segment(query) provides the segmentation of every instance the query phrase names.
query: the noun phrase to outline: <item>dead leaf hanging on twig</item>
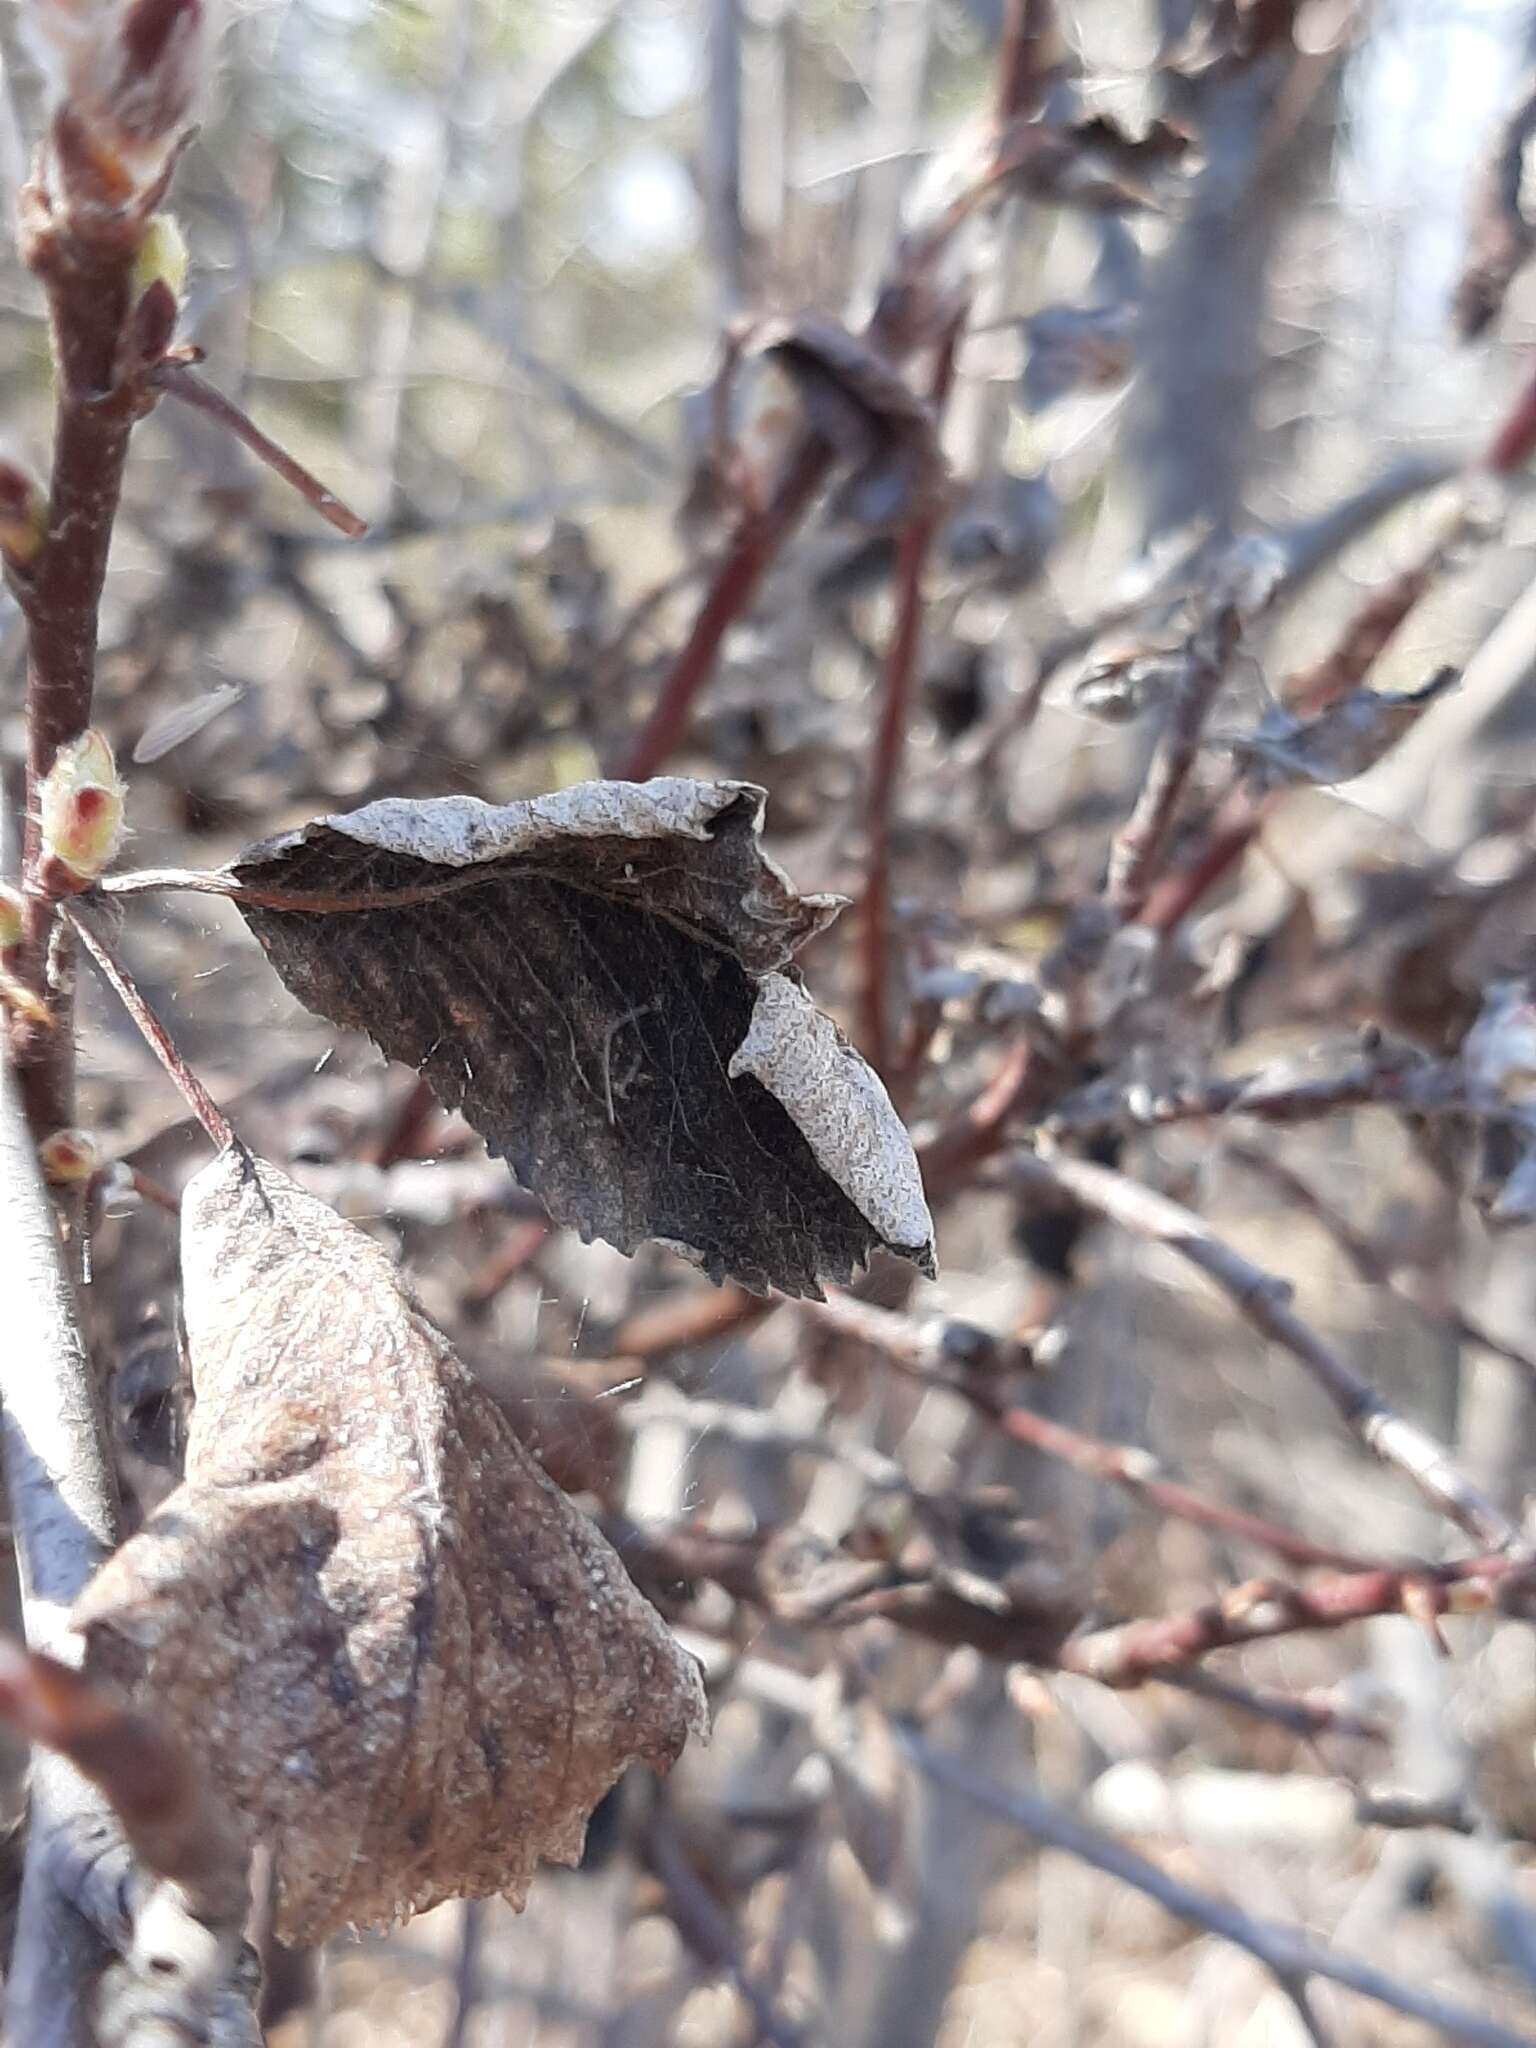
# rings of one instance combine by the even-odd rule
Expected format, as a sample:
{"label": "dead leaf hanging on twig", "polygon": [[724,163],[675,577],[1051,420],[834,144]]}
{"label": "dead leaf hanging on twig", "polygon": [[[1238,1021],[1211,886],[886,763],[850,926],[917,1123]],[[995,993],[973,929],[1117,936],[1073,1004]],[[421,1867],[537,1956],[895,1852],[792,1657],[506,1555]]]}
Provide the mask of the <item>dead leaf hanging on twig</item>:
{"label": "dead leaf hanging on twig", "polygon": [[1426,710],[1459,682],[1460,671],[1445,666],[1414,691],[1383,694],[1362,686],[1311,720],[1299,720],[1282,707],[1272,710],[1251,734],[1230,737],[1225,743],[1243,762],[1247,776],[1260,790],[1304,783],[1333,787],[1366,772],[1409,732]]}
{"label": "dead leaf hanging on twig", "polygon": [[893,529],[927,508],[943,494],[949,478],[930,407],[909,388],[887,356],[831,319],[808,316],[770,326],[761,341],[761,352],[773,360],[794,386],[809,422],[836,450],[851,471],[834,496],[833,514],[879,532]]}
{"label": "dead leaf hanging on twig", "polygon": [[705,1720],[700,1678],[594,1527],[541,1473],[502,1415],[402,1289],[387,1253],[267,1163],[226,1152],[188,1185],[183,1201],[183,1288],[195,1397],[185,1481],[89,1586],[76,1611],[92,1674],[116,1683],[193,1745],[245,1826],[274,1851],[281,1939],[312,1946],[347,1925],[384,1922],[452,1897],[504,1892],[520,1904],[539,1860],[576,1861],[590,1811],[632,1759],[665,1768]]}
{"label": "dead leaf hanging on twig", "polygon": [[663,779],[646,784],[594,783],[496,809],[473,799],[387,800],[252,849],[234,870],[242,886],[270,900],[241,907],[284,982],[312,1010],[368,1032],[386,1053],[415,1067],[541,1198],[553,1217],[630,1252],[646,1237],[670,1242],[714,1278],[815,1296],[822,1280],[846,1281],[880,1245],[929,1266],[932,1230],[910,1141],[880,1082],[785,970],[793,951],[837,912],[838,898],[799,896],[758,845],[763,793],[746,784]]}

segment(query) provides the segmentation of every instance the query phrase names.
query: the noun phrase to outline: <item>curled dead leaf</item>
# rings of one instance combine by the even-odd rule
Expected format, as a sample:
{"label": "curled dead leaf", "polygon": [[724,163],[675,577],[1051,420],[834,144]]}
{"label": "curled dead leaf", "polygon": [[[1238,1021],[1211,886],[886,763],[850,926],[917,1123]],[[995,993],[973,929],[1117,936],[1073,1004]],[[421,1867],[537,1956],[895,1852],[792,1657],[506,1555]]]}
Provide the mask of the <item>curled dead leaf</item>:
{"label": "curled dead leaf", "polygon": [[838,898],[799,895],[759,847],[762,792],[746,784],[662,779],[645,784],[593,783],[498,809],[473,799],[385,800],[254,848],[236,866],[244,913],[284,982],[312,1010],[368,1032],[386,1053],[415,1067],[540,1197],[555,1219],[631,1252],[646,1237],[672,1243],[716,1279],[816,1296],[823,1280],[845,1281],[881,1246],[930,1266],[932,1231],[909,1138],[878,1079],[806,996],[788,963],[794,950],[836,914]]}
{"label": "curled dead leaf", "polygon": [[269,1164],[226,1152],[188,1185],[181,1210],[185,1314],[195,1396],[185,1480],[97,1576],[76,1607],[90,1674],[115,1684],[194,1747],[250,1837],[270,1844],[279,1888],[278,1935],[310,1947],[347,1925],[386,1922],[452,1897],[503,1893],[520,1904],[539,1861],[575,1862],[590,1811],[633,1759],[665,1768],[706,1718],[699,1676],[594,1526],[546,1479],[496,1407],[402,1288],[386,1252]]}

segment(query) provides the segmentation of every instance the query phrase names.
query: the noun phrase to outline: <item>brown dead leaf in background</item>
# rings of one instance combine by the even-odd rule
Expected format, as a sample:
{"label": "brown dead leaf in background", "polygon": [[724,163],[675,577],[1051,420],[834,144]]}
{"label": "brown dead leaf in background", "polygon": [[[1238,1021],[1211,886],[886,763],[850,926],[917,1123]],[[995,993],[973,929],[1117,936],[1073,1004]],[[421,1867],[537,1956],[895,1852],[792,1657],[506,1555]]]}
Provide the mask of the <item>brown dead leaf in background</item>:
{"label": "brown dead leaf in background", "polygon": [[185,1481],[97,1577],[75,1610],[92,1674],[116,1683],[195,1746],[252,1837],[271,1844],[279,1890],[278,1935],[308,1947],[349,1925],[385,1922],[452,1897],[504,1893],[520,1904],[539,1861],[575,1862],[592,1808],[633,1759],[665,1769],[706,1718],[700,1678],[593,1525],[547,1480],[441,1336],[409,1299],[384,1251],[269,1164],[227,1152],[194,1179],[183,1197],[183,1282],[195,1397]]}
{"label": "brown dead leaf in background", "polygon": [[823,1280],[845,1281],[881,1246],[930,1265],[932,1228],[909,1138],[878,1079],[785,969],[794,950],[835,915],[838,898],[799,896],[758,844],[762,792],[747,784],[665,778],[643,784],[591,783],[499,809],[468,798],[384,801],[253,848],[234,870],[242,886],[307,901],[304,911],[243,903],[243,912],[287,987],[313,1011],[367,1032],[386,1053],[415,1067],[539,1196],[553,1218],[631,1252],[647,1237],[672,1244],[716,1279],[815,1296]]}

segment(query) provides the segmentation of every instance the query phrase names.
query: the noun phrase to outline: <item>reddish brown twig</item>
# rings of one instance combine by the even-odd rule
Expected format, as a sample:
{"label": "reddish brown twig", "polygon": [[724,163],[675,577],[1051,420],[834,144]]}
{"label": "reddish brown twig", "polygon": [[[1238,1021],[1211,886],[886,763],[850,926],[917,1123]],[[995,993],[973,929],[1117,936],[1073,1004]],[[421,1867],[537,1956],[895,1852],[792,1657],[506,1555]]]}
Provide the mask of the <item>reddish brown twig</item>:
{"label": "reddish brown twig", "polygon": [[135,1167],[129,1167],[128,1173],[131,1186],[140,1199],[174,1217],[180,1217],[180,1200],[155,1179]]}
{"label": "reddish brown twig", "polygon": [[1048,1064],[1028,1040],[1020,1039],[1003,1054],[992,1076],[977,1098],[954,1120],[917,1151],[929,1202],[941,1201],[966,1184],[978,1167],[1002,1150],[1016,1121],[1025,1121],[1044,1107],[1048,1082]]}
{"label": "reddish brown twig", "polygon": [[[897,546],[895,615],[885,660],[880,715],[876,732],[866,807],[866,873],[861,915],[861,1015],[865,1054],[881,1076],[892,1074],[893,1056],[890,1010],[891,831],[922,644],[925,568],[942,516],[942,503],[925,503],[903,526]],[[964,311],[952,321],[938,349],[929,393],[936,427],[941,420],[954,380],[956,355],[965,319]]]}
{"label": "reddish brown twig", "polygon": [[636,1312],[619,1327],[609,1348],[614,1359],[651,1361],[688,1346],[717,1341],[751,1327],[782,1305],[777,1298],[757,1296],[735,1286],[697,1288]]}
{"label": "reddish brown twig", "polygon": [[[66,1759],[105,1796],[121,1826],[125,1847],[158,1885],[128,1871],[125,1849],[98,1825],[62,1834],[52,1849],[52,1870],[78,1911],[122,1953],[138,1989],[114,1985],[110,2030],[103,2012],[101,2040],[161,2040],[201,2040],[216,2044],[254,2039],[255,1983],[240,1950],[249,1899],[247,1843],[186,1744],[155,1720],[127,1705],[63,1662],[0,1642],[0,1717],[27,1739]],[[156,2016],[141,2031],[129,2016],[141,2005]]]}
{"label": "reddish brown twig", "polygon": [[145,1041],[214,1145],[222,1151],[237,1142],[232,1128],[205,1087],[174,1044],[123,964],[118,960],[99,922],[78,899],[64,906],[65,917],[124,1006]]}
{"label": "reddish brown twig", "polygon": [[1514,1545],[1518,1533],[1501,1511],[1473,1485],[1434,1438],[1399,1414],[1292,1310],[1290,1284],[1245,1260],[1217,1237],[1199,1216],[1121,1174],[1084,1161],[1022,1153],[1013,1160],[1013,1170],[1028,1185],[1063,1193],[1134,1234],[1169,1247],[1209,1276],[1260,1333],[1296,1358],[1330,1397],[1353,1435],[1379,1460],[1403,1473],[1432,1505],[1483,1546],[1501,1549]]}
{"label": "reddish brown twig", "polygon": [[150,378],[155,387],[217,421],[239,440],[252,454],[298,492],[334,529],[353,540],[366,534],[369,526],[291,455],[263,432],[240,407],[200,377],[184,358],[170,357],[157,366]]}
{"label": "reddish brown twig", "polygon": [[1191,1663],[1217,1650],[1307,1631],[1331,1630],[1380,1615],[1407,1614],[1415,1617],[1484,1612],[1493,1604],[1496,1587],[1516,1569],[1506,1556],[1481,1556],[1441,1570],[1383,1568],[1319,1580],[1304,1588],[1260,1579],[1228,1590],[1220,1598],[1187,1613],[1130,1622],[1077,1638],[1062,1650],[1061,1666],[1115,1687],[1131,1687]]}
{"label": "reddish brown twig", "polygon": [[[104,1791],[123,1824],[130,1844],[151,1871],[192,1885],[207,1874],[209,1843],[206,1795],[189,1752],[162,1727],[111,1697],[70,1667],[47,1655],[31,1654],[0,1641],[0,1716],[30,1741],[42,1743],[68,1759]],[[244,1892],[243,1851],[232,1869],[221,1860],[217,1877],[225,1885],[233,1878],[238,1893]]]}
{"label": "reddish brown twig", "polygon": [[427,1132],[440,1114],[440,1105],[429,1081],[419,1075],[409,1087],[389,1123],[371,1146],[365,1148],[362,1155],[368,1163],[387,1168],[404,1160],[428,1156],[425,1146]]}
{"label": "reddish brown twig", "polygon": [[1525,465],[1536,451],[1536,374],[1522,388],[1488,446],[1482,459],[1482,467],[1495,477],[1508,476]]}
{"label": "reddish brown twig", "polygon": [[1413,610],[1442,572],[1452,550],[1459,522],[1453,522],[1453,532],[1438,539],[1419,560],[1372,593],[1352,616],[1328,653],[1310,668],[1292,674],[1281,687],[1282,702],[1298,717],[1312,717],[1336,704],[1364,681]]}
{"label": "reddish brown twig", "polygon": [[1004,10],[999,52],[996,116],[999,131],[1035,109],[1048,85],[1052,67],[1058,60],[1054,0],[1009,0]]}
{"label": "reddish brown twig", "polygon": [[515,1225],[501,1243],[480,1262],[466,1280],[461,1298],[467,1311],[479,1311],[488,1307],[516,1275],[527,1267],[548,1239],[551,1227],[546,1219],[532,1218]]}
{"label": "reddish brown twig", "polygon": [[[140,408],[136,383],[119,375],[118,358],[142,220],[115,223],[109,232],[90,216],[56,215],[45,187],[34,182],[21,197],[19,239],[23,257],[46,289],[56,373],[56,421],[47,536],[20,589],[28,633],[27,729],[28,750],[23,869],[34,877],[41,855],[39,790],[57,752],[88,727],[94,681],[98,609],[131,431]],[[43,891],[32,891],[26,933],[13,970],[19,983],[51,1008],[57,1029],[14,1032],[12,1046],[22,1099],[37,1137],[73,1122],[72,992],[67,975],[50,991],[46,966],[53,907]]]}
{"label": "reddish brown twig", "polygon": [[1234,783],[1218,807],[1207,840],[1190,861],[1167,872],[1151,887],[1137,921],[1155,933],[1170,934],[1240,861],[1283,796],[1283,792],[1258,792],[1242,781]]}
{"label": "reddish brown twig", "polygon": [[748,511],[738,527],[686,641],[675,660],[658,699],[622,764],[622,776],[637,781],[653,776],[680,745],[688,729],[696,699],[711,674],[727,631],[747,610],[765,574],[827,480],[834,462],[834,449],[820,434],[807,434],[790,459],[779,484],[764,507]]}

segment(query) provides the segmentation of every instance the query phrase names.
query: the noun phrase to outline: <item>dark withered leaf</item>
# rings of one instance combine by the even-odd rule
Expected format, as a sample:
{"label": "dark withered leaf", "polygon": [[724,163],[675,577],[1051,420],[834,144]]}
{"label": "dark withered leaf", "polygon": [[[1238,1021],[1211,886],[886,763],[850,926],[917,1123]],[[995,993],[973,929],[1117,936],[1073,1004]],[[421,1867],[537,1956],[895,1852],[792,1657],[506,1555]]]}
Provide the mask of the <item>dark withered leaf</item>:
{"label": "dark withered leaf", "polygon": [[308,910],[241,906],[283,981],[304,1004],[336,1022],[366,1030],[385,1052],[422,1072],[444,1102],[462,1113],[558,1220],[631,1252],[647,1237],[672,1243],[714,1278],[801,1295],[849,1278],[880,1245],[928,1265],[932,1232],[909,1139],[877,1078],[813,1004],[788,964],[794,949],[836,914],[837,898],[799,896],[759,847],[762,792],[746,784],[662,779],[643,785],[598,782],[496,809],[473,799],[387,800],[252,849],[234,869],[243,886],[307,899]]}
{"label": "dark withered leaf", "polygon": [[229,1152],[190,1182],[182,1204],[182,1284],[195,1399],[184,1482],[94,1580],[75,1611],[91,1675],[113,1682],[191,1743],[251,1836],[271,1846],[279,1889],[278,1936],[311,1947],[347,1925],[383,1923],[451,1897],[505,1893],[519,1904],[541,1859],[575,1864],[589,1812],[633,1759],[665,1769],[706,1718],[699,1676],[597,1530],[542,1474],[501,1413],[404,1290],[385,1251],[269,1164]]}
{"label": "dark withered leaf", "polygon": [[849,469],[833,498],[833,515],[879,532],[901,524],[945,493],[948,474],[930,409],[907,385],[896,368],[882,353],[832,320],[810,316],[770,326],[760,346],[794,384],[809,423],[830,442]]}

